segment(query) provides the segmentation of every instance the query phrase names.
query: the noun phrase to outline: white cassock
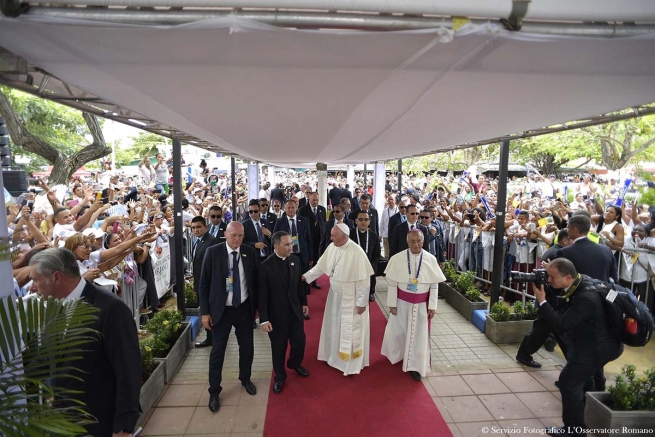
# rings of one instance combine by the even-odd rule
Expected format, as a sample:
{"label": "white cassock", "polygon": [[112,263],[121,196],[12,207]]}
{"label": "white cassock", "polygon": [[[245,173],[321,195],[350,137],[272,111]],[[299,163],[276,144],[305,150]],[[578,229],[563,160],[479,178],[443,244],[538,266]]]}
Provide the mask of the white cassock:
{"label": "white cassock", "polygon": [[[337,247],[332,243],[328,247],[315,266],[304,274],[307,283],[311,283],[323,274],[330,276],[330,286],[321,331],[318,353],[318,360],[325,361],[331,366],[343,371],[344,375],[359,374],[362,369],[369,365],[370,333],[370,322],[368,306],[368,299],[370,287],[370,277],[374,272],[366,255],[362,248],[349,239],[343,246]],[[357,313],[357,306],[367,308],[361,315]]]}
{"label": "white cassock", "polygon": [[[435,257],[425,250],[418,254],[413,254],[407,249],[391,257],[385,271],[388,287],[387,306],[397,308],[397,316],[390,314],[385,331],[381,352],[393,364],[403,360],[403,372],[415,371],[425,377],[430,368],[431,351],[429,329],[428,310],[436,310],[438,299],[438,283],[446,280]],[[419,265],[420,269],[417,276]]]}

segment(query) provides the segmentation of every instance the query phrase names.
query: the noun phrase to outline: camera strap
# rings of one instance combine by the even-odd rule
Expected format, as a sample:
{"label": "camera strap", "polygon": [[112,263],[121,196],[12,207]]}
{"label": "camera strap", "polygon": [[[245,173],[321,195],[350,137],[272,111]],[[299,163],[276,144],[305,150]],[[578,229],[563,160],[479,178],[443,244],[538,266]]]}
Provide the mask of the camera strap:
{"label": "camera strap", "polygon": [[575,291],[581,282],[582,278],[580,274],[578,272],[576,279],[566,292],[561,298],[566,299],[568,299]]}

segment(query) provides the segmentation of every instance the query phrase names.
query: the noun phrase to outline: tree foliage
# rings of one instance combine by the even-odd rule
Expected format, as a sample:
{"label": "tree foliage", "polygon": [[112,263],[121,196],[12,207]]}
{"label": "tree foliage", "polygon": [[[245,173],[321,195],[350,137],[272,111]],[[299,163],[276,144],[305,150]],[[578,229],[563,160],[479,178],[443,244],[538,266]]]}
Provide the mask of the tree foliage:
{"label": "tree foliage", "polygon": [[48,163],[54,166],[50,178],[50,184],[66,183],[74,172],[86,163],[107,155],[112,151],[106,146],[100,123],[95,116],[72,109],[54,102],[29,95],[16,90],[3,87],[0,90],[0,115],[4,118],[13,144],[13,153],[40,157],[42,160],[32,159],[37,164]]}

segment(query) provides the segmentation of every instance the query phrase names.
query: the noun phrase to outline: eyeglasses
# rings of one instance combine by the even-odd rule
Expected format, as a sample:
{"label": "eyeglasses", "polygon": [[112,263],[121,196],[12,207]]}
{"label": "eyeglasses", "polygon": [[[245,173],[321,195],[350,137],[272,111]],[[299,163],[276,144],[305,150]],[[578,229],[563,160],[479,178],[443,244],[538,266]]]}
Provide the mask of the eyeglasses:
{"label": "eyeglasses", "polygon": [[357,218],[357,221],[368,221],[371,219],[367,218]]}
{"label": "eyeglasses", "polygon": [[428,216],[420,216],[420,219],[429,219],[432,217]]}
{"label": "eyeglasses", "polygon": [[221,215],[210,215],[210,218],[220,218],[223,216]]}
{"label": "eyeglasses", "polygon": [[249,210],[249,213],[252,214],[258,214],[259,212],[259,210]]}
{"label": "eyeglasses", "polygon": [[165,217],[162,215],[157,215],[153,218],[158,219],[162,219]]}
{"label": "eyeglasses", "polygon": [[90,245],[80,245],[76,247],[77,249],[81,248],[86,249],[90,249],[93,247]]}
{"label": "eyeglasses", "polygon": [[406,209],[406,206],[401,206],[397,207],[400,209]]}
{"label": "eyeglasses", "polygon": [[407,213],[407,215],[419,215],[419,213],[417,212],[410,212],[412,213]]}

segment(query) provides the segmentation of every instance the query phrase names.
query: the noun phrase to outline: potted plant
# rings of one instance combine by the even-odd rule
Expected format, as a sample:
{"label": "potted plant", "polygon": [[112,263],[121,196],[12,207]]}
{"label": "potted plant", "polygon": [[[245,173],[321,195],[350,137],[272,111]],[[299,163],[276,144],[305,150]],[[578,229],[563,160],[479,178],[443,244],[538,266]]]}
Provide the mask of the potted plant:
{"label": "potted plant", "polygon": [[474,286],[474,281],[475,277],[473,272],[454,273],[454,267],[450,263],[448,268],[444,266],[450,275],[451,283],[441,283],[439,288],[448,303],[468,320],[472,321],[473,312],[477,310],[486,310],[488,306],[487,302],[480,297],[480,293]]}
{"label": "potted plant", "polygon": [[194,290],[192,282],[185,281],[184,290],[185,302],[185,306],[186,314],[191,316],[195,316],[199,315],[199,304],[197,295]]}
{"label": "potted plant", "polygon": [[513,304],[514,313],[511,312],[509,307],[500,302],[496,302],[492,307],[486,318],[485,334],[493,343],[497,344],[520,343],[528,332],[532,329],[533,320],[536,315],[536,309],[533,303],[528,301],[524,306],[519,300]]}
{"label": "potted plant", "polygon": [[140,424],[148,411],[155,403],[163,391],[165,384],[165,363],[155,360],[151,343],[148,339],[139,341],[142,360],[142,378],[143,384],[140,393],[140,402],[143,413],[140,417],[138,424]]}
{"label": "potted plant", "polygon": [[636,377],[636,366],[628,364],[623,366],[620,375],[616,377],[615,384],[609,386],[606,392],[586,392],[585,421],[588,428],[603,429],[620,429],[622,436],[644,435],[644,430],[655,429],[655,367],[646,370],[643,377]]}
{"label": "potted plant", "polygon": [[72,406],[53,401],[69,398],[73,393],[61,387],[54,387],[46,381],[54,379],[63,380],[74,377],[75,362],[81,359],[81,354],[87,343],[93,342],[98,332],[88,327],[96,320],[96,308],[81,300],[64,301],[52,299],[20,298],[15,303],[12,297],[0,298],[0,378],[0,435],[42,436],[47,435],[76,436],[86,434],[83,426],[94,421],[81,404]]}
{"label": "potted plant", "polygon": [[156,361],[162,361],[165,365],[165,382],[168,383],[172,378],[181,364],[184,356],[191,347],[191,342],[190,327],[188,323],[184,323],[181,312],[177,310],[165,310],[159,312],[144,326],[149,335],[144,341],[151,350]]}

